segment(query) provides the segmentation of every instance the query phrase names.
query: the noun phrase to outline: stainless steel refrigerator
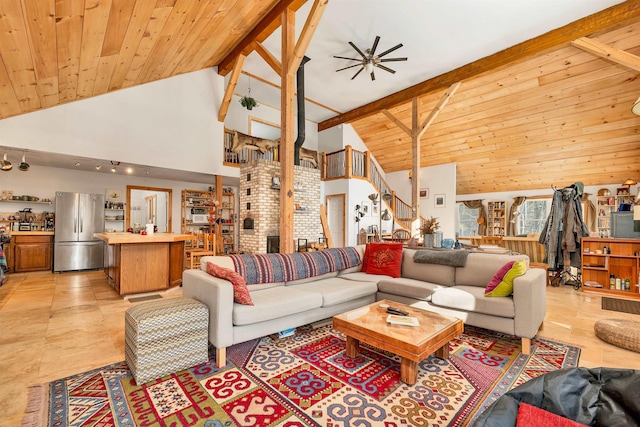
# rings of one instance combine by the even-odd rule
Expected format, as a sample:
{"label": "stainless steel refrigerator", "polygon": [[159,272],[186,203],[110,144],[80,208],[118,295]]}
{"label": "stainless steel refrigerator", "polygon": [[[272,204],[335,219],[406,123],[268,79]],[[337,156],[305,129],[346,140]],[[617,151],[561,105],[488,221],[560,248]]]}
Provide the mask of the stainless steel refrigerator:
{"label": "stainless steel refrigerator", "polygon": [[104,268],[103,242],[96,239],[93,234],[104,231],[104,195],[66,192],[56,192],[55,209],[56,221],[55,225],[54,272]]}

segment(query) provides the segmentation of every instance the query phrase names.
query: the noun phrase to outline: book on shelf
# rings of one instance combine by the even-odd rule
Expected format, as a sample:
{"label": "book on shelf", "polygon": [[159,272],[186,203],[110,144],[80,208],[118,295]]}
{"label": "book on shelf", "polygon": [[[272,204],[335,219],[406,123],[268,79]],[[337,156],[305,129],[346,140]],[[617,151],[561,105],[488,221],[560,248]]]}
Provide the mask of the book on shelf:
{"label": "book on shelf", "polygon": [[398,325],[413,326],[419,326],[419,322],[417,318],[409,316],[404,316],[389,314],[387,317],[387,323]]}

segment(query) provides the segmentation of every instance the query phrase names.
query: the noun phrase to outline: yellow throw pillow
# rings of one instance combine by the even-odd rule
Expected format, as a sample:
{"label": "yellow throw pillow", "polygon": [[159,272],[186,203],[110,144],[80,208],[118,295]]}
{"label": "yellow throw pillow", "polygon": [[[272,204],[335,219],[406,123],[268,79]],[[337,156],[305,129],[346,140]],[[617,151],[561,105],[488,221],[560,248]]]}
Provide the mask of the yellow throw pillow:
{"label": "yellow throw pillow", "polygon": [[515,278],[524,275],[526,272],[526,260],[521,260],[514,263],[510,270],[505,274],[501,282],[490,292],[485,294],[485,296],[494,297],[503,297],[510,296],[513,292],[513,282]]}

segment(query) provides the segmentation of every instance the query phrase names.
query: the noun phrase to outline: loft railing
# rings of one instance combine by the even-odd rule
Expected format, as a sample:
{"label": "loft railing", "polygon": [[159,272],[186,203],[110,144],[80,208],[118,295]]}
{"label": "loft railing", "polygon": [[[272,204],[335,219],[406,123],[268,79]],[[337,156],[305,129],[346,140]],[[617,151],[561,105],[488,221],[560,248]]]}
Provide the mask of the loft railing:
{"label": "loft railing", "polygon": [[[399,224],[407,230],[411,230],[412,220],[412,210],[411,206],[398,197],[395,193],[385,181],[375,163],[371,162],[370,153],[358,151],[347,145],[345,149],[329,153],[322,153],[322,161],[321,176],[322,180],[345,179],[367,179],[381,195],[387,193],[392,195],[391,201],[387,205],[394,217],[395,222]],[[420,217],[421,224],[426,220]]]}

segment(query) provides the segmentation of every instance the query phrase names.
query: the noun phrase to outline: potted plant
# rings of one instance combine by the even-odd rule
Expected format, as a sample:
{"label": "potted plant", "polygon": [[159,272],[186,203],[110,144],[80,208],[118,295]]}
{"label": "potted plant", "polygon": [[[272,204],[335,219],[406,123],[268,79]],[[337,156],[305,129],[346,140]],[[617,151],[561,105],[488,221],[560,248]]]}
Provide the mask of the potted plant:
{"label": "potted plant", "polygon": [[420,228],[420,231],[423,236],[423,245],[426,247],[433,247],[433,235],[440,227],[439,223],[435,217],[432,217],[424,221]]}
{"label": "potted plant", "polygon": [[257,102],[256,101],[253,97],[246,95],[240,99],[240,101],[241,105],[249,110],[252,110],[253,108],[258,106]]}

